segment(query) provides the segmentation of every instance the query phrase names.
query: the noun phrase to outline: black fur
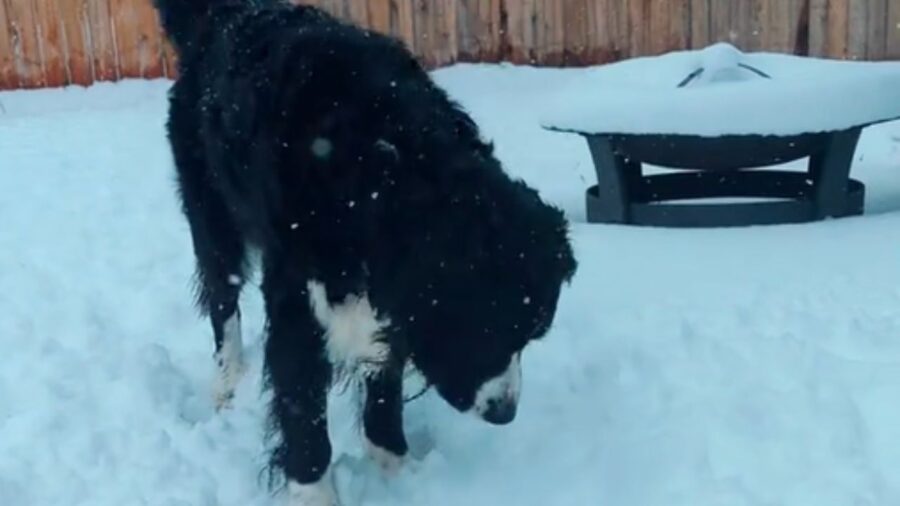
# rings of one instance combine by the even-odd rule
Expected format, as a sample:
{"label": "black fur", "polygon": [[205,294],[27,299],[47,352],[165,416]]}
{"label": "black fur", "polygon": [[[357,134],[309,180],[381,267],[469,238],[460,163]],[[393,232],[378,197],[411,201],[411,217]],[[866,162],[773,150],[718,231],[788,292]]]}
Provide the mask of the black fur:
{"label": "black fur", "polygon": [[274,395],[270,413],[281,438],[271,463],[291,479],[305,484],[320,480],[332,458],[324,410],[333,367],[324,354],[323,331],[310,310],[306,282],[315,278],[327,287],[329,301],[342,302],[350,294],[367,293],[372,305],[392,322],[385,337],[393,353],[380,375],[365,380],[369,396],[364,409],[364,429],[371,442],[400,456],[408,451],[402,429],[401,370],[409,359],[449,403],[463,412],[472,407],[477,387],[506,368],[512,355],[546,332],[553,318],[560,289],[576,270],[563,213],[543,203],[535,191],[507,176],[472,120],[437,87],[401,42],[342,23],[313,7],[295,7],[273,2],[226,0],[156,0],[165,28],[179,51],[180,75],[171,92],[168,131],[177,167],[179,186],[197,257],[200,305],[210,316],[219,347],[223,322],[235,313],[249,245],[263,252],[263,290],[268,321],[265,370]]}

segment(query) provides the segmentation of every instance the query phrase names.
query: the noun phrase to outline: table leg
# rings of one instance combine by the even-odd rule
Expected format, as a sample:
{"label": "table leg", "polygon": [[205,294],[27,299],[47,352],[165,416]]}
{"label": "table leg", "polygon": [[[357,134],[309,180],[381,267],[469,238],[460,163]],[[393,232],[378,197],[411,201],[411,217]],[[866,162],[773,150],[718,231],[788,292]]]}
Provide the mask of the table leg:
{"label": "table leg", "polygon": [[813,199],[815,219],[846,216],[850,211],[848,207],[847,190],[850,172],[856,147],[861,133],[860,127],[844,131],[832,133],[829,137],[825,150],[810,157],[809,166],[809,173],[813,183]]}
{"label": "table leg", "polygon": [[587,136],[598,182],[598,200],[589,203],[588,218],[590,222],[613,223],[627,223],[629,219],[629,212],[631,201],[631,195],[629,191],[629,182],[640,178],[641,168],[640,163],[627,161],[614,152],[611,141],[607,136]]}

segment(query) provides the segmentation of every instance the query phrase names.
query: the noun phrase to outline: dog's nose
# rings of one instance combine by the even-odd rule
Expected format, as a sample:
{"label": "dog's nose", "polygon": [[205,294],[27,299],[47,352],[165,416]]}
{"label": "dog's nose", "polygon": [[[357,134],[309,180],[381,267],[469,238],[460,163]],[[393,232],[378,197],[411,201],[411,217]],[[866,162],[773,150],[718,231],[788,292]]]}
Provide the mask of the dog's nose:
{"label": "dog's nose", "polygon": [[497,425],[505,425],[511,423],[515,418],[517,410],[517,403],[512,399],[504,399],[500,400],[492,400],[488,403],[487,408],[482,415],[482,418],[489,423]]}

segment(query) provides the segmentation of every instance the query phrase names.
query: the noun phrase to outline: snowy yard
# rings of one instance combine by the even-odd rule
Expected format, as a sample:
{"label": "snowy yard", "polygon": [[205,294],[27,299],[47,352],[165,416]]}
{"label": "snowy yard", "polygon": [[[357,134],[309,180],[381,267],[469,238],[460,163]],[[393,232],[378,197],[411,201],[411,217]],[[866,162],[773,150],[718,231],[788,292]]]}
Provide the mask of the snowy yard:
{"label": "snowy yard", "polygon": [[[537,108],[547,95],[581,72],[492,66],[458,66],[437,72],[439,82],[464,104],[494,142],[509,171],[526,179],[570,214],[581,269],[573,285],[565,291],[554,331],[525,354],[525,385],[519,418],[511,427],[495,428],[456,414],[431,394],[408,406],[409,433],[428,433],[436,448],[391,482],[352,469],[361,452],[350,394],[334,397],[332,427],[345,506],[763,506],[888,506],[900,504],[900,123],[866,130],[852,175],[869,185],[866,216],[807,225],[719,230],[668,230],[584,224],[583,191],[594,175],[585,143],[577,137],[541,130]],[[0,93],[0,315],[0,504],[11,506],[275,506],[262,481],[264,405],[259,381],[262,316],[258,290],[252,287],[243,294],[252,371],[238,392],[235,410],[216,416],[209,392],[213,370],[211,331],[191,306],[192,255],[188,230],[177,206],[170,157],[163,130],[167,81],[131,82],[80,89]]]}

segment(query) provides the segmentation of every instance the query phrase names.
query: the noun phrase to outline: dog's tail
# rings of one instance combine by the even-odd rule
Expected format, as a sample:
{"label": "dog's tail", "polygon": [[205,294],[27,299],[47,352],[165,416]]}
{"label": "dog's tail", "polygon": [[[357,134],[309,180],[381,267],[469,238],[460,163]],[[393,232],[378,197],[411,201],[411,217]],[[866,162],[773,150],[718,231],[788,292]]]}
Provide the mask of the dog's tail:
{"label": "dog's tail", "polygon": [[193,42],[199,30],[205,23],[209,15],[210,9],[217,4],[223,3],[227,0],[152,0],[159,13],[160,19],[167,36],[179,53],[183,53]]}

